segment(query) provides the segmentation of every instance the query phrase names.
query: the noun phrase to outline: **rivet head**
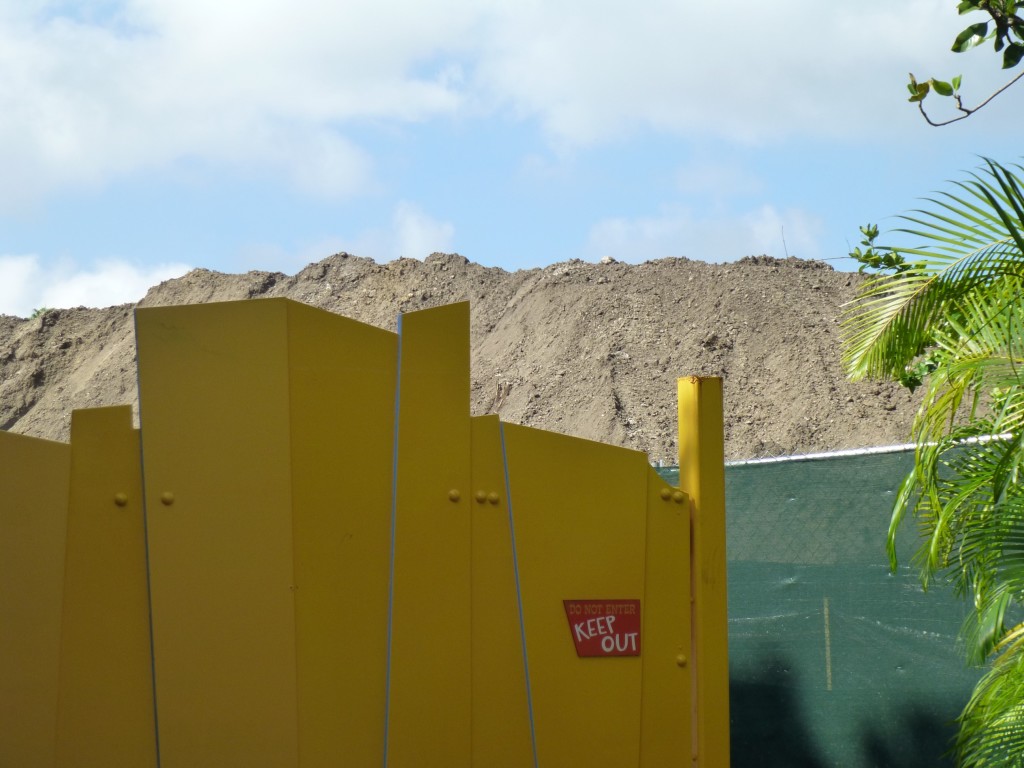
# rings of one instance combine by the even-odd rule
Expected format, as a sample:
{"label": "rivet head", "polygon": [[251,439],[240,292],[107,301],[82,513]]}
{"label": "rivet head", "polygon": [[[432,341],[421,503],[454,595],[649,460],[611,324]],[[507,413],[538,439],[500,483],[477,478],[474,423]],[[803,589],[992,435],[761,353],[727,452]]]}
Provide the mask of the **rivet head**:
{"label": "rivet head", "polygon": [[477,503],[482,504],[487,500],[487,493],[482,490],[477,490],[475,493],[475,499]]}
{"label": "rivet head", "polygon": [[488,500],[490,504],[495,505],[499,503],[500,499],[499,494],[493,491],[488,494],[487,500]]}
{"label": "rivet head", "polygon": [[681,654],[676,657],[677,666],[682,667],[686,666],[688,661],[686,655]]}
{"label": "rivet head", "polygon": [[672,494],[671,490],[667,488],[663,488],[660,492],[660,498],[665,501],[667,501],[671,498]]}
{"label": "rivet head", "polygon": [[460,500],[461,496],[460,492],[456,489],[449,490],[448,496],[449,500],[453,502],[457,502]]}
{"label": "rivet head", "polygon": [[114,495],[114,503],[118,506],[122,507],[126,506],[128,502],[128,498],[127,493],[119,492]]}
{"label": "rivet head", "polygon": [[160,499],[163,504],[169,506],[173,504],[175,499],[173,493],[169,491],[164,491],[161,495]]}
{"label": "rivet head", "polygon": [[675,503],[681,503],[685,500],[686,496],[683,492],[677,490],[672,493],[672,498]]}

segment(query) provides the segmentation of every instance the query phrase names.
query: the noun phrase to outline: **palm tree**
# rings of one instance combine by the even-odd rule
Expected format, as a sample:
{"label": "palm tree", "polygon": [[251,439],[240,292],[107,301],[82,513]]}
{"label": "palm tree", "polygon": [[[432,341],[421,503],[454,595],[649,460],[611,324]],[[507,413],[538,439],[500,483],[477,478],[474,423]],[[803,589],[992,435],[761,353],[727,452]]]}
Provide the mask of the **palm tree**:
{"label": "palm tree", "polygon": [[987,159],[983,166],[947,191],[928,199],[926,208],[902,216],[906,226],[899,231],[922,242],[917,248],[874,247],[875,228],[864,229],[868,251],[853,256],[882,270],[867,281],[844,312],[843,363],[850,378],[893,378],[924,389],[922,402],[914,422],[915,463],[898,492],[889,531],[889,557],[895,568],[894,536],[905,516],[915,517],[924,541],[915,559],[926,586],[937,578],[947,579],[973,607],[961,635],[970,662],[990,664],[961,715],[957,751],[961,766],[1018,766],[1024,764],[1024,541],[1024,492],[1019,481],[1024,464],[1024,184],[1015,171]]}

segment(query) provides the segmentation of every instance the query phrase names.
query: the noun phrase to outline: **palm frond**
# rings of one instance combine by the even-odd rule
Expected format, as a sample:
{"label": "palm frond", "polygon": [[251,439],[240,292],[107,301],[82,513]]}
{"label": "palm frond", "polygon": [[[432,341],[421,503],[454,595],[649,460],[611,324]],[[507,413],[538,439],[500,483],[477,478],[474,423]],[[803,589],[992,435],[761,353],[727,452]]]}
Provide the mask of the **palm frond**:
{"label": "palm frond", "polygon": [[996,657],[963,711],[957,749],[962,766],[1024,766],[1024,625],[1016,618],[1024,602],[1024,382],[1024,182],[1010,169],[987,160],[984,168],[928,200],[931,206],[905,215],[904,235],[921,239],[924,244],[899,251],[914,260],[907,270],[868,281],[846,309],[843,320],[844,365],[849,377],[900,377],[912,363],[929,372],[912,430],[916,462],[897,493],[889,533],[889,557],[895,568],[895,534],[908,514],[916,520],[922,543],[914,559],[925,586],[942,577],[972,605],[960,637],[972,664]]}
{"label": "palm frond", "polygon": [[1008,647],[978,684],[960,719],[961,726],[957,744],[958,759],[962,766],[974,768],[1005,768],[1020,766],[1024,760],[1024,657],[1017,627],[1018,639]]}
{"label": "palm frond", "polygon": [[924,210],[902,217],[912,226],[897,231],[926,240],[924,245],[899,249],[902,254],[916,259],[912,268],[898,274],[877,276],[865,284],[855,300],[846,306],[842,323],[844,368],[853,380],[869,376],[895,377],[933,341],[933,335],[951,306],[985,292],[989,283],[1005,275],[1024,277],[1024,264],[1020,259],[1024,242],[1024,185],[1008,170],[988,160],[988,172],[958,184],[961,194],[944,193],[930,201],[940,210]]}

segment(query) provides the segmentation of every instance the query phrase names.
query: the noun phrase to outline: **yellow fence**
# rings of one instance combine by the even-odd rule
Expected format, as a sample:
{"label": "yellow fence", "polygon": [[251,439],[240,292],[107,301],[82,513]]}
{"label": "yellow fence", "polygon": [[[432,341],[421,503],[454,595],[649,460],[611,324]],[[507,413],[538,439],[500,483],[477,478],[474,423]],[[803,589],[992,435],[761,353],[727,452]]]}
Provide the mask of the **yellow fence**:
{"label": "yellow fence", "polygon": [[0,766],[231,767],[404,766],[727,766],[729,761],[721,389],[718,379],[679,380],[682,490],[666,485],[637,452],[469,415],[469,309],[461,304],[402,315],[397,335],[284,299],[137,310],[140,430],[133,430],[128,406],[75,411],[70,446],[0,432]]}

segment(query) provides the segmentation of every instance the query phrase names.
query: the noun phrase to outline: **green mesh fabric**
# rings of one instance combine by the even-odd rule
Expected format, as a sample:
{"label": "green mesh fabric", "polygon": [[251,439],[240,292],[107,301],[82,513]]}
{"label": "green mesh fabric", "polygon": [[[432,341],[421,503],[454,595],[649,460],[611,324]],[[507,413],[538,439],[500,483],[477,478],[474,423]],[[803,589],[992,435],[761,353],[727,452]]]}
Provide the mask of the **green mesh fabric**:
{"label": "green mesh fabric", "polygon": [[[728,466],[726,477],[732,766],[776,766],[909,767],[953,765],[947,754],[956,731],[955,720],[981,672],[965,666],[956,641],[966,606],[941,584],[924,592],[910,560],[918,541],[912,521],[899,538],[900,567],[891,574],[884,545],[893,498],[914,457],[904,452]],[[671,482],[678,482],[677,471],[659,470]]]}

